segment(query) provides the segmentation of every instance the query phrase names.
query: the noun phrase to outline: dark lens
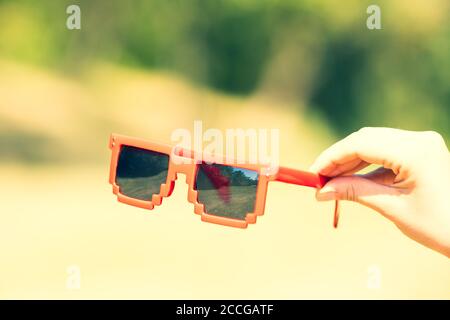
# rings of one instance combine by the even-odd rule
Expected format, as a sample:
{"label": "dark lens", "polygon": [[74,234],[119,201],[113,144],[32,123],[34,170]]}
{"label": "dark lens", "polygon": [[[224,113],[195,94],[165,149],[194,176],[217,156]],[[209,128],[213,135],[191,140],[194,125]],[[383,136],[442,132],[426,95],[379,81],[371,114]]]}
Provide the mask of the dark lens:
{"label": "dark lens", "polygon": [[198,190],[198,202],[203,204],[207,213],[213,215],[245,220],[246,214],[254,211],[258,178],[258,173],[252,170],[242,169],[224,165],[203,163],[198,166],[197,176],[195,183],[195,189]]}
{"label": "dark lens", "polygon": [[161,184],[165,183],[167,176],[169,159],[168,155],[144,149],[128,146],[122,146],[119,157],[116,174],[116,183],[120,188],[120,192],[124,195],[137,199],[144,200],[151,200],[152,194],[159,194]]}

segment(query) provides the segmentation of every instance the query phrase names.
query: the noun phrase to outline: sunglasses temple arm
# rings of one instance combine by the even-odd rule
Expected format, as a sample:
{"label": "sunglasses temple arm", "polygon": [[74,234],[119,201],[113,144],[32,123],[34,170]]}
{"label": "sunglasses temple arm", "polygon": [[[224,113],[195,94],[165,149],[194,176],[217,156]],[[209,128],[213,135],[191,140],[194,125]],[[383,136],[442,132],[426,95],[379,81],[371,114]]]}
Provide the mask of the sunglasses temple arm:
{"label": "sunglasses temple arm", "polygon": [[[275,180],[278,181],[291,184],[306,186],[314,188],[320,188],[324,186],[331,178],[309,172],[302,171],[284,167],[279,167],[279,169]],[[337,199],[335,202],[334,217],[333,224],[334,228],[337,228],[340,214],[339,203]]]}
{"label": "sunglasses temple arm", "polygon": [[286,183],[299,185],[306,186],[314,188],[321,188],[329,181],[328,177],[323,176],[310,172],[303,171],[284,167],[279,167],[276,178],[275,180]]}

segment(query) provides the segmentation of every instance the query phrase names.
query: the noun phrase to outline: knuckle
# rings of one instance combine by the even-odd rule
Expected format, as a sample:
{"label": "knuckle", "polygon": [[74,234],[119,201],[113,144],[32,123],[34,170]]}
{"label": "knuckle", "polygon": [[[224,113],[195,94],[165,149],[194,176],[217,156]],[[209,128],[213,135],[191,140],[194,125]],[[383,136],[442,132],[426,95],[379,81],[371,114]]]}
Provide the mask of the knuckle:
{"label": "knuckle", "polygon": [[375,135],[379,133],[375,127],[361,127],[356,133],[355,131],[355,136],[361,139],[365,139],[374,137]]}
{"label": "knuckle", "polygon": [[359,129],[358,132],[362,134],[370,133],[373,129],[372,127],[363,127]]}
{"label": "knuckle", "polygon": [[360,129],[368,132],[374,132],[375,130],[375,132],[387,129],[383,127],[365,126],[367,127],[363,127]]}
{"label": "knuckle", "polygon": [[357,131],[352,132],[346,139],[346,140],[351,141],[359,141],[363,139],[367,136],[367,134],[368,128],[364,127],[365,128],[361,128]]}
{"label": "knuckle", "polygon": [[357,201],[357,192],[356,187],[351,179],[344,177],[341,180],[345,185],[344,189],[343,187],[340,192],[338,192],[340,201],[341,200],[354,201]]}
{"label": "knuckle", "polygon": [[429,146],[441,146],[445,145],[445,142],[443,136],[439,133],[435,131],[424,131],[422,134],[424,138],[424,142]]}
{"label": "knuckle", "polygon": [[435,131],[427,131],[425,132],[430,140],[439,141],[443,141],[443,138],[441,134]]}
{"label": "knuckle", "polygon": [[346,191],[346,199],[350,201],[356,201],[356,195],[355,188],[353,184],[351,184],[347,186]]}

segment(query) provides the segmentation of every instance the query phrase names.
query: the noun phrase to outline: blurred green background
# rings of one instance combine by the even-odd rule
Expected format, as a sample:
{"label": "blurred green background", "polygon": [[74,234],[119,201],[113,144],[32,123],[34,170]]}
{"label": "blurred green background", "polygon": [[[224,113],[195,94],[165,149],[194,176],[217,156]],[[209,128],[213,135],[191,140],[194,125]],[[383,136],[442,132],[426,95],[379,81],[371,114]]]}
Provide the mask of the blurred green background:
{"label": "blurred green background", "polygon": [[[273,182],[269,189],[265,215],[245,231],[203,223],[186,200],[187,186],[179,181],[171,198],[151,212],[117,203],[107,182],[110,152],[107,147],[109,134],[114,132],[160,141],[170,141],[170,133],[177,128],[192,129],[194,120],[202,120],[204,128],[280,128],[280,164],[304,170],[326,146],[363,126],[388,126],[414,130],[435,130],[450,138],[450,0],[110,0],[106,1],[0,0],[0,262],[0,298],[405,298],[449,298],[450,274],[446,258],[422,247],[402,235],[390,222],[368,209],[351,203],[343,203],[340,230],[331,229],[332,204],[315,202],[313,190]],[[66,289],[66,268],[72,264],[81,267],[82,283],[79,292]],[[66,29],[66,7],[77,3],[81,9],[81,30]],[[367,30],[367,8],[371,3],[380,5],[382,30]],[[367,288],[367,271],[374,266],[384,275],[380,289]]]}
{"label": "blurred green background", "polygon": [[[301,115],[319,117],[338,138],[364,126],[389,126],[415,130],[437,130],[448,137],[450,133],[450,16],[449,2],[445,0],[375,1],[382,9],[382,30],[369,31],[366,27],[366,7],[374,1],[292,0],[203,0],[101,1],[15,1],[1,0],[0,5],[0,58],[39,66],[73,77],[83,76],[100,61],[147,70],[162,70],[179,74],[195,85],[210,88],[229,95],[244,97],[260,94],[292,107]],[[65,10],[69,4],[78,4],[82,9],[82,31],[70,31],[65,28],[66,17]],[[0,113],[2,150],[15,144],[16,136],[9,127],[8,117]],[[17,158],[32,159],[34,154],[25,147],[16,147]],[[24,139],[32,143],[41,138],[24,134]],[[2,103],[0,108],[7,109],[8,105]]]}

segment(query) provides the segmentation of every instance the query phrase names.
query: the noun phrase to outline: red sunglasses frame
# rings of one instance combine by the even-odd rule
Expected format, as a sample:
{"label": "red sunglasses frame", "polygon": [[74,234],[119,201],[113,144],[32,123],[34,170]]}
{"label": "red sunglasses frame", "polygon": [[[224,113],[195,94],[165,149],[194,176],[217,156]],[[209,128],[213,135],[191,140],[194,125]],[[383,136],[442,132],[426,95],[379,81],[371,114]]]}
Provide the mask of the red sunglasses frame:
{"label": "red sunglasses frame", "polygon": [[[253,170],[259,173],[259,177],[257,187],[254,211],[247,213],[245,220],[218,216],[207,213],[203,204],[198,203],[197,192],[194,188],[194,184],[198,169],[198,165],[195,160],[193,152],[185,149],[177,149],[170,145],[147,141],[139,138],[135,138],[117,134],[110,135],[109,147],[112,152],[110,165],[109,182],[113,188],[113,192],[117,197],[118,201],[130,205],[151,210],[156,206],[161,205],[162,199],[170,196],[172,192],[179,173],[185,174],[188,187],[188,201],[194,205],[194,212],[200,215],[202,221],[228,226],[240,228],[245,228],[250,224],[256,223],[257,217],[264,214],[265,205],[268,185],[269,181],[276,181],[315,188],[322,188],[330,178],[309,172],[284,167],[279,167],[277,172],[268,174],[268,166],[257,164],[236,164],[228,160],[219,163],[221,164],[238,168]],[[154,151],[168,155],[169,159],[168,171],[166,182],[161,185],[159,194],[154,194],[150,200],[142,200],[129,197],[121,193],[120,188],[116,183],[116,172],[120,151],[123,145]],[[339,215],[337,201],[336,203],[334,221],[334,226],[337,227]]]}

